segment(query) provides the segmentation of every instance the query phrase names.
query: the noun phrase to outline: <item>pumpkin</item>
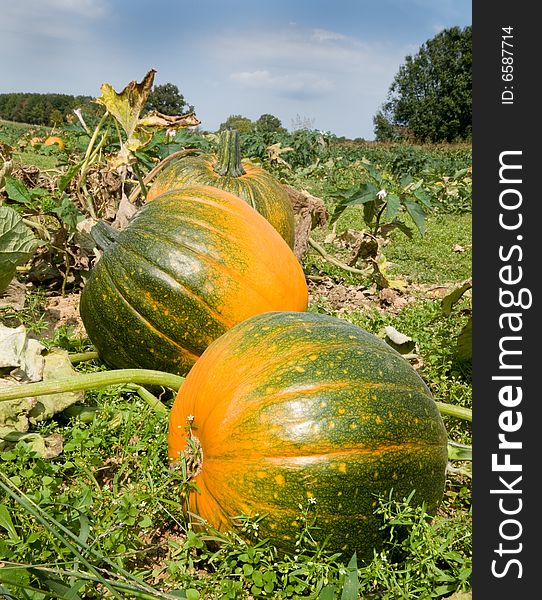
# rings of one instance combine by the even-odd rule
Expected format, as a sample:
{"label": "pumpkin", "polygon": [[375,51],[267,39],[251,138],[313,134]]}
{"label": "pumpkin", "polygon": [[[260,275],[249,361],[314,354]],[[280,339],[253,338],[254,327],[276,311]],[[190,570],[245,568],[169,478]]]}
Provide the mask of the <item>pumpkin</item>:
{"label": "pumpkin", "polygon": [[166,193],[140,209],[126,228],[119,232],[100,223],[91,231],[104,249],[103,256],[91,271],[80,298],[80,314],[89,337],[105,363],[120,368],[141,368],[156,369],[184,375],[211,342],[237,323],[256,314],[272,310],[306,310],[308,301],[308,291],[303,271],[292,251],[268,222],[247,204],[229,192],[208,186],[194,186]]}
{"label": "pumpkin", "polygon": [[148,190],[146,201],[150,201],[163,192],[190,184],[202,184],[215,186],[233,193],[247,202],[270,222],[292,248],[294,244],[294,215],[292,205],[287,193],[278,180],[264,169],[245,159],[241,160],[238,131],[232,130],[224,130],[220,137],[218,156],[206,154],[184,157],[172,163],[161,171]]}
{"label": "pumpkin", "polygon": [[359,560],[369,560],[381,545],[381,521],[374,514],[378,494],[388,495],[392,489],[400,500],[415,490],[413,501],[425,504],[433,512],[443,496],[447,458],[447,435],[440,413],[425,383],[405,359],[382,340],[349,322],[316,313],[273,312],[250,318],[230,330],[210,345],[190,372],[177,395],[170,415],[168,439],[170,462],[177,463],[184,453],[198,491],[190,492],[189,509],[219,530],[233,529],[232,516],[265,516],[259,523],[259,538],[268,538],[280,551],[294,553],[296,532],[301,526],[300,504],[304,509],[315,508],[316,529],[310,534],[330,550],[348,557],[356,551]]}
{"label": "pumpkin", "polygon": [[48,136],[43,143],[46,147],[47,146],[55,144],[59,147],[60,150],[64,150],[65,146],[65,143],[63,139],[57,136]]}

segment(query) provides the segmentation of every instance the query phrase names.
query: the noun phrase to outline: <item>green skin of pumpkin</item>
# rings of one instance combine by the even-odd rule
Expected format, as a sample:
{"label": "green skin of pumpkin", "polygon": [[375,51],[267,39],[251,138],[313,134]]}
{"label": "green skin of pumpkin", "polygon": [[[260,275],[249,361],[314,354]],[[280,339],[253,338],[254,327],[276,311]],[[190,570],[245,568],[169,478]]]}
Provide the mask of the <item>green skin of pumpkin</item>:
{"label": "green skin of pumpkin", "polygon": [[[201,470],[195,481],[203,493],[193,492],[190,509],[224,530],[229,516],[267,514],[259,525],[259,539],[268,538],[282,551],[295,554],[295,533],[300,527],[300,504],[315,514],[317,530],[310,533],[321,543],[327,541],[327,549],[349,558],[355,550],[360,561],[370,560],[382,543],[379,518],[373,514],[379,494],[387,497],[393,488],[395,498],[402,499],[415,490],[413,501],[434,512],[443,496],[447,458],[447,436],[444,424],[427,386],[407,361],[383,341],[355,325],[319,313],[272,313],[259,315],[239,324],[209,346],[184,383],[171,413],[169,458],[174,462],[186,447],[182,435],[189,415],[193,416],[194,435],[200,440],[203,454]],[[220,390],[205,382],[206,372],[221,383]],[[214,396],[218,405],[213,409],[210,398]],[[219,516],[214,503],[221,507]]]}
{"label": "green skin of pumpkin", "polygon": [[241,160],[238,133],[234,130],[226,130],[221,133],[218,155],[205,155],[184,157],[165,168],[155,179],[147,194],[147,201],[152,200],[160,194],[175,188],[196,184],[210,185],[231,192],[245,201],[267,219],[280,234],[290,247],[294,248],[294,233],[295,229],[293,208],[288,195],[278,180],[265,170],[245,159]]}
{"label": "green skin of pumpkin", "polygon": [[[224,191],[204,185],[171,192],[141,208],[125,230],[115,233],[111,228],[102,235],[105,246],[104,255],[94,267],[81,295],[80,313],[88,335],[104,361],[113,367],[157,369],[184,376],[210,343],[238,322],[252,315],[269,310],[306,310],[307,290],[303,272],[293,253],[269,223],[238,198]],[[115,240],[107,240],[108,235],[114,233]]]}

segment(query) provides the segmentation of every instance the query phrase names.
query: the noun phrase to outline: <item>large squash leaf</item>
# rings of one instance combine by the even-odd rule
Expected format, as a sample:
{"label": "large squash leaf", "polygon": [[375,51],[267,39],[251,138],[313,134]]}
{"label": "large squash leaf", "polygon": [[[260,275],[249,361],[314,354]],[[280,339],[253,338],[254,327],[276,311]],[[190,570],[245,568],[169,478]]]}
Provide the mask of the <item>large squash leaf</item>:
{"label": "large squash leaf", "polygon": [[102,95],[96,98],[96,102],[103,105],[111,115],[115,117],[126,133],[128,140],[132,138],[138,123],[140,116],[152,87],[156,70],[150,69],[141,82],[132,81],[126,85],[124,89],[119,93],[108,83],[103,83],[101,87]]}
{"label": "large squash leaf", "polygon": [[35,237],[30,228],[23,223],[20,215],[8,206],[0,206],[0,293],[5,291],[16,272],[16,267],[28,261],[33,255],[36,249],[39,244],[39,240]]}
{"label": "large squash leaf", "polygon": [[142,118],[141,115],[152,87],[156,70],[150,69],[140,83],[134,80],[127,84],[119,94],[109,83],[103,83],[101,87],[102,95],[96,98],[96,102],[103,105],[107,110],[118,122],[126,134],[126,138],[122,143],[119,152],[109,159],[112,168],[132,164],[136,160],[133,153],[145,147],[152,138],[152,130],[162,128],[175,130],[179,128],[194,126],[201,123],[193,113],[174,116],[164,115],[154,110]]}

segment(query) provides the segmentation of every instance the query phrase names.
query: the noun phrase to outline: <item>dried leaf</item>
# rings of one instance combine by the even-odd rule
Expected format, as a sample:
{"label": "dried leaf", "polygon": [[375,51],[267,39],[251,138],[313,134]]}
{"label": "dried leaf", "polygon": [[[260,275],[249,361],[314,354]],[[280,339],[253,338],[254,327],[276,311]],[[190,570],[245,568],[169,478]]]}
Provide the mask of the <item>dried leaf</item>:
{"label": "dried leaf", "polygon": [[41,381],[44,364],[44,360],[41,354],[44,348],[37,340],[28,338],[27,331],[23,325],[16,328],[10,328],[0,325],[0,369],[12,369],[10,375],[22,381],[29,382]]}
{"label": "dried leaf", "polygon": [[193,112],[182,115],[177,115],[173,116],[169,115],[165,115],[157,111],[151,111],[139,120],[138,126],[143,127],[157,128],[176,129],[190,127],[199,125],[201,122]]}
{"label": "dried leaf", "polygon": [[[84,399],[84,391],[76,392],[65,392],[39,396],[35,405],[29,413],[30,422],[34,424],[41,421],[45,420],[62,411],[66,408]],[[78,377],[77,373],[73,368],[70,360],[67,351],[60,349],[54,349],[45,356],[43,372],[43,381],[54,381],[58,379],[73,377]]]}
{"label": "dried leaf", "polygon": [[280,141],[267,147],[267,154],[269,162],[276,162],[280,164],[284,164],[285,166],[290,167],[290,164],[284,160],[281,156],[282,154],[293,151],[294,149],[290,147],[282,148]]}
{"label": "dried leaf", "polygon": [[6,442],[16,443],[22,441],[33,451],[41,457],[47,459],[55,458],[61,454],[63,450],[63,437],[59,434],[52,434],[45,437],[37,433],[28,433],[22,434],[14,432],[4,438]]}
{"label": "dried leaf", "polygon": [[123,193],[115,218],[112,224],[112,226],[118,229],[123,229],[138,210],[137,206],[136,206],[130,202],[127,196]]}
{"label": "dried leaf", "polygon": [[385,340],[389,345],[402,354],[407,354],[411,353],[414,349],[416,344],[414,340],[410,337],[398,331],[392,326],[385,326],[385,333],[386,335]]}
{"label": "dried leaf", "polygon": [[92,228],[98,221],[96,218],[89,217],[79,222],[76,227],[75,241],[80,248],[84,250],[89,252],[93,251],[96,246],[94,239],[91,235],[90,232]]}
{"label": "dried leaf", "polygon": [[24,307],[26,296],[26,286],[15,279],[13,279],[3,294],[0,294],[0,308],[10,307],[16,310],[22,310]]}
{"label": "dried leaf", "polygon": [[129,140],[132,136],[140,119],[140,114],[146,102],[152,87],[156,71],[152,69],[147,72],[140,84],[134,80],[127,84],[125,88],[119,93],[115,91],[111,84],[107,83],[102,84],[101,89],[102,95],[96,99],[96,102],[103,105],[115,118],[123,128]]}
{"label": "dried leaf", "polygon": [[[5,401],[0,402],[0,440],[4,439],[10,432],[20,432],[24,433],[28,431],[29,427],[28,413],[35,404],[35,398],[26,397],[13,400]],[[5,387],[12,387],[13,381],[5,379],[0,379],[0,388]],[[0,448],[2,448],[2,442],[0,441]]]}

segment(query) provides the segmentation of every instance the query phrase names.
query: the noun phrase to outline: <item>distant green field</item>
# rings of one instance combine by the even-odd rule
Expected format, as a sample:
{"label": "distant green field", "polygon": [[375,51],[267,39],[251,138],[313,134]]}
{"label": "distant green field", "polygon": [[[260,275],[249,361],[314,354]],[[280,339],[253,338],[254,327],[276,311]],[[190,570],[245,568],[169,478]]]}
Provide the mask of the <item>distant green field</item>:
{"label": "distant green field", "polygon": [[35,131],[37,135],[43,135],[47,129],[42,126],[38,126],[25,123],[13,122],[0,119],[0,142],[6,143],[13,146],[22,135],[30,131]]}

